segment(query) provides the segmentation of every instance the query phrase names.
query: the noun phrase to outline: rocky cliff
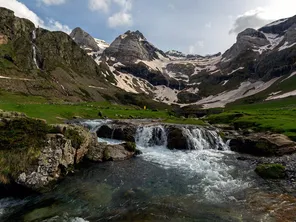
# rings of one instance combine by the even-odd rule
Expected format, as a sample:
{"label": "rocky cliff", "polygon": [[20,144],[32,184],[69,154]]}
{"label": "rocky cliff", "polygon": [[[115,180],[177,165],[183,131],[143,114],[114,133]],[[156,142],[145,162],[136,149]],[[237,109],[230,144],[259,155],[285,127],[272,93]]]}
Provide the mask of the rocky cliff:
{"label": "rocky cliff", "polygon": [[99,65],[65,33],[61,32],[52,32],[39,28],[35,28],[34,24],[28,20],[15,17],[13,11],[4,8],[0,8],[0,16],[1,20],[0,25],[0,68],[1,76],[0,87],[5,90],[33,95],[38,95],[47,97],[52,99],[57,98],[72,101],[99,100],[104,100],[105,95],[112,96],[120,90],[111,84],[113,75],[107,66],[103,64]]}

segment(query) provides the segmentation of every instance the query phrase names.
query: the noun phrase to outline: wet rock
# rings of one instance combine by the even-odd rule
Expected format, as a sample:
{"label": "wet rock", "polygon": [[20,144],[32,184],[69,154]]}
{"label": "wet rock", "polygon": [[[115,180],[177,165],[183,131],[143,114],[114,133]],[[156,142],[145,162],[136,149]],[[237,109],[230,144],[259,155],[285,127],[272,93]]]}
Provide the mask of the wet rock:
{"label": "wet rock", "polygon": [[117,145],[109,145],[106,143],[97,143],[90,147],[90,148],[86,156],[86,158],[92,161],[98,162],[107,161],[116,161],[125,160],[131,158],[135,155],[136,149],[132,150],[131,151],[130,143],[125,143]]}
{"label": "wet rock", "polygon": [[109,145],[105,148],[104,153],[104,159],[106,160],[119,161],[129,159],[133,157],[135,153],[127,150],[126,151],[125,144],[121,144],[119,145]]}
{"label": "wet rock", "polygon": [[98,162],[102,162],[104,157],[104,151],[106,148],[107,147],[107,143],[97,143],[99,142],[95,143],[95,141],[88,151],[86,155],[86,158],[92,161]]}
{"label": "wet rock", "polygon": [[240,136],[231,140],[229,145],[232,151],[240,152],[249,154],[257,156],[281,156],[294,153],[296,152],[296,143],[290,140],[287,136],[280,134],[272,134],[257,133],[246,136]]}
{"label": "wet rock", "polygon": [[252,194],[247,195],[247,203],[252,210],[258,214],[262,215],[262,219],[259,221],[273,221],[288,222],[295,221],[296,215],[296,198],[290,195],[281,193],[275,193],[259,192],[256,190]]}
{"label": "wet rock", "polygon": [[131,142],[135,142],[135,138],[134,137],[136,133],[137,127],[136,125],[125,123],[117,123],[119,124],[114,123],[116,124],[107,125],[103,125],[97,132],[97,136],[103,138],[107,138],[114,139]]}
{"label": "wet rock", "polygon": [[184,136],[183,131],[182,129],[177,127],[171,126],[167,128],[167,145],[169,149],[174,149],[185,150],[189,149],[186,136]]}
{"label": "wet rock", "polygon": [[281,179],[285,178],[285,168],[283,165],[279,164],[260,164],[256,167],[255,171],[257,174],[263,178],[268,179]]}

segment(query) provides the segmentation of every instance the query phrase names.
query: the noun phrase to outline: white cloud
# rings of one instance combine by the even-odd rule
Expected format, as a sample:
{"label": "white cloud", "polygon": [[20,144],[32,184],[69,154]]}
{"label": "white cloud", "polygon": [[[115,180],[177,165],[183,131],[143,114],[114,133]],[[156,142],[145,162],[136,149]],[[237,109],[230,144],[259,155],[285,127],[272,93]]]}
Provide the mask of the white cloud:
{"label": "white cloud", "polygon": [[46,29],[53,30],[63,31],[67,33],[71,32],[70,31],[70,29],[68,26],[64,25],[63,26],[60,22],[50,19],[49,18],[49,22],[47,24],[32,11],[24,4],[16,0],[0,0],[0,6],[3,7],[7,8],[13,11],[17,17],[24,18],[28,19],[34,23],[37,28],[39,26]]}
{"label": "white cloud", "polygon": [[121,26],[132,26],[133,22],[132,15],[128,13],[124,12],[114,13],[111,17],[108,18],[108,24],[111,28],[115,28]]}
{"label": "white cloud", "polygon": [[89,0],[89,9],[93,11],[102,11],[106,13],[109,11],[109,7],[111,2],[111,0]]}
{"label": "white cloud", "polygon": [[29,9],[28,10],[27,6],[22,3],[17,1],[18,0],[0,0],[0,6],[3,7],[7,8],[14,11],[16,16],[21,18],[25,18],[30,20],[31,21],[36,25],[34,26],[43,26],[43,24],[44,22],[33,12]]}
{"label": "white cloud", "polygon": [[67,1],[65,0],[38,0],[47,5],[60,5],[65,3]]}
{"label": "white cloud", "polygon": [[119,7],[119,11],[110,15],[108,18],[108,23],[109,27],[114,28],[116,28],[122,26],[129,27],[127,26],[132,26],[133,22],[133,17],[131,13],[130,13],[132,9],[132,0],[89,0],[89,9],[93,11],[104,11],[102,12],[109,13],[114,7],[112,6],[116,5]]}
{"label": "white cloud", "polygon": [[48,23],[45,27],[46,28],[50,30],[57,31],[62,31],[68,34],[70,34],[72,30],[71,30],[69,26],[61,24],[61,23],[52,19],[50,19]]}
{"label": "white cloud", "polygon": [[231,34],[237,34],[241,32],[247,28],[254,28],[256,29],[261,27],[272,21],[265,16],[266,10],[263,8],[259,8],[245,12],[243,15],[238,16],[235,20],[232,28],[229,32]]}

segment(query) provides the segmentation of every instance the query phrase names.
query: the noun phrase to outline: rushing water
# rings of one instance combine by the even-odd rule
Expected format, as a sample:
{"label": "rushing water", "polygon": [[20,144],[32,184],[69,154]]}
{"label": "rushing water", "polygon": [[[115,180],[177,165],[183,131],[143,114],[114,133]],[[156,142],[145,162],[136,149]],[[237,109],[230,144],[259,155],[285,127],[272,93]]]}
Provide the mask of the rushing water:
{"label": "rushing water", "polygon": [[[187,135],[191,150],[187,151],[167,150],[167,137],[165,128],[160,125],[139,127],[135,136],[137,147],[144,153],[138,157],[130,160],[119,162],[108,162],[100,164],[88,163],[80,167],[75,174],[67,177],[57,185],[53,191],[42,195],[35,195],[22,200],[10,198],[0,200],[0,221],[119,221],[261,221],[273,221],[271,220],[262,220],[262,215],[254,212],[246,203],[249,190],[256,188],[258,177],[253,173],[254,168],[248,162],[239,162],[236,154],[230,151],[216,132],[203,129],[184,127],[184,135]],[[96,121],[83,122],[93,131],[107,122]],[[99,142],[106,142],[112,144],[117,144],[122,142],[117,140],[99,138]]]}
{"label": "rushing water", "polygon": [[32,35],[32,44],[33,56],[33,60],[35,65],[37,69],[40,69],[37,61],[36,44],[35,46],[36,34],[36,30],[33,30]]}

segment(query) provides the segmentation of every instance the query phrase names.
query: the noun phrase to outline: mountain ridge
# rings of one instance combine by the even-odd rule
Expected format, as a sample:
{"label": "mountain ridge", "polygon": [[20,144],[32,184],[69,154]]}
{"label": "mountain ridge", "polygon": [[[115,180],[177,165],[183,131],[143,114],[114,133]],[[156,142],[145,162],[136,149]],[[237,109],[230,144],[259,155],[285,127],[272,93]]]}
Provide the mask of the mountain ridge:
{"label": "mountain ridge", "polygon": [[[81,28],[75,28],[70,35],[60,32],[50,32],[43,29],[37,28],[28,20],[15,17],[12,11],[0,7],[1,14],[0,31],[0,64],[1,72],[6,80],[0,83],[2,89],[36,95],[56,97],[71,101],[82,101],[86,100],[99,101],[107,99],[117,100],[119,94],[130,93],[136,95],[145,95],[157,102],[183,106],[195,104],[202,108],[223,107],[238,100],[255,101],[284,97],[288,95],[294,95],[295,70],[296,46],[296,16],[276,21],[257,30],[249,28],[238,34],[236,43],[225,52],[207,56],[189,55],[173,50],[165,53],[150,43],[140,31],[128,31],[116,38],[110,45],[102,40],[94,38]],[[275,98],[271,96],[279,91]],[[14,82],[20,81],[19,86]]]}

